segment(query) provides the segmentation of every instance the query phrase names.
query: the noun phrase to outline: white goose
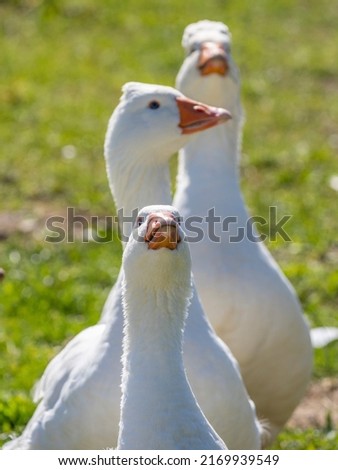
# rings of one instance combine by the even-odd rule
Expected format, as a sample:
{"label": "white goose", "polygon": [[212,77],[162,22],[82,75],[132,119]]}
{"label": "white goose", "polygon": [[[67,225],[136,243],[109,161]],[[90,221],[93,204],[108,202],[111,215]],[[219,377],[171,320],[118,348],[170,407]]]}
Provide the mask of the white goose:
{"label": "white goose", "polygon": [[191,244],[194,279],[204,308],[217,333],[226,342],[238,361],[249,394],[255,403],[258,416],[268,419],[272,427],[271,439],[273,439],[287,420],[301,399],[311,376],[312,364],[312,350],[309,331],[303,316],[300,304],[294,290],[262,242],[252,242],[246,236],[239,242],[229,241],[240,233],[240,227],[246,227],[249,216],[241,194],[238,171],[241,141],[242,114],[239,75],[231,54],[231,37],[228,29],[224,24],[205,20],[188,26],[183,34],[183,46],[188,54],[177,76],[177,88],[190,97],[229,109],[233,119],[227,124],[195,136],[180,153],[176,192],[173,203],[184,219],[192,215],[202,217],[204,234],[209,232],[206,220],[209,209],[214,208],[214,215],[223,221],[228,216],[222,231],[220,222],[215,228],[215,235],[220,237],[220,242],[214,243],[206,236],[198,243]]}
{"label": "white goose", "polygon": [[117,448],[127,450],[152,450],[164,449],[189,450],[226,449],[225,444],[215,432],[203,414],[194,396],[187,379],[183,362],[183,334],[191,292],[191,264],[189,248],[178,222],[180,216],[172,206],[148,206],[139,212],[134,229],[124,250],[122,268],[124,273],[123,290],[123,300],[125,321],[123,345],[123,359],[121,413]]}
{"label": "white goose", "polygon": [[312,328],[310,332],[311,334],[311,340],[313,347],[319,349],[324,348],[333,342],[338,341],[338,328],[334,327],[326,326],[328,327],[322,326],[323,327]]}
{"label": "white goose", "polygon": [[[127,114],[122,122],[119,113],[114,113],[109,124],[105,144],[105,153],[109,183],[118,211],[122,208],[124,216],[135,219],[135,209],[154,203],[170,204],[171,200],[169,168],[170,155],[186,141],[191,139],[190,134],[217,124],[218,110],[187,99],[171,88],[137,83],[129,83],[124,88],[124,94],[119,105],[121,112]],[[184,360],[189,380],[198,402],[207,418],[229,448],[257,448],[265,437],[265,432],[257,421],[253,404],[248,397],[235,361],[227,346],[217,338],[203,311],[194,286],[184,337]],[[121,295],[122,273],[111,292],[104,309],[104,321],[110,322],[112,318],[121,318]],[[121,128],[127,121],[129,127],[134,125],[132,139],[128,138],[128,133],[122,133]],[[121,223],[121,232],[127,236],[130,232],[130,225]],[[178,121],[192,124],[189,128],[184,125],[182,135],[177,126]],[[176,119],[169,123],[168,118],[175,111]],[[158,145],[160,140],[166,145]]]}
{"label": "white goose", "polygon": [[[36,389],[35,398],[39,403],[33,416],[21,436],[6,445],[7,448],[44,449],[94,449],[116,446],[120,413],[120,388],[123,316],[121,297],[122,273],[107,302],[105,322],[86,329],[76,336],[48,365]],[[170,203],[169,159],[171,154],[176,151],[191,138],[190,134],[221,123],[229,118],[229,114],[224,110],[208,107],[187,99],[173,88],[135,83],[130,83],[124,86],[121,99],[110,120],[105,142],[105,152],[109,181],[118,209],[123,208],[125,215],[131,214],[133,209],[155,203]],[[259,448],[262,429],[256,418],[253,404],[249,400],[235,361],[228,349],[216,336],[204,314],[194,289],[184,339],[184,360],[190,382],[202,410],[216,431],[230,448]]]}

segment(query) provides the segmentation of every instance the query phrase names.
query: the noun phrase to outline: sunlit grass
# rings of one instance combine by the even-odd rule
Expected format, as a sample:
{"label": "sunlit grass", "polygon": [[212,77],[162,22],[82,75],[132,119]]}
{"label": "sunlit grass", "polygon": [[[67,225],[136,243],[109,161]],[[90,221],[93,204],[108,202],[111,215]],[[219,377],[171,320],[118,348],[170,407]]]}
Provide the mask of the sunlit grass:
{"label": "sunlit grass", "polygon": [[[57,1],[17,0],[0,3],[0,141],[0,214],[15,214],[23,224],[17,223],[12,231],[0,226],[0,266],[6,270],[6,278],[0,285],[0,438],[4,440],[11,431],[19,432],[33,411],[30,390],[48,362],[72,336],[98,319],[106,297],[117,276],[121,254],[120,243],[46,243],[43,222],[50,215],[64,214],[68,206],[83,214],[112,215],[114,207],[107,183],[103,155],[103,141],[108,119],[118,101],[123,83],[133,80],[173,85],[183,56],[180,44],[183,29],[190,22],[205,18],[227,22],[232,32],[234,56],[241,70],[243,103],[246,113],[241,166],[243,191],[251,213],[267,217],[270,206],[276,206],[280,215],[293,215],[286,228],[293,242],[268,242],[269,247],[296,289],[311,325],[338,325],[338,255],[336,203],[338,194],[330,185],[330,178],[337,173],[338,71],[337,53],[338,35],[338,8],[330,1],[241,1],[179,2],[126,0],[122,2],[84,0]],[[338,439],[333,431],[313,430],[306,432],[286,430],[275,445],[281,448],[337,448]],[[316,353],[314,377],[338,374],[338,343]],[[37,221],[38,229],[27,230],[31,220]]]}

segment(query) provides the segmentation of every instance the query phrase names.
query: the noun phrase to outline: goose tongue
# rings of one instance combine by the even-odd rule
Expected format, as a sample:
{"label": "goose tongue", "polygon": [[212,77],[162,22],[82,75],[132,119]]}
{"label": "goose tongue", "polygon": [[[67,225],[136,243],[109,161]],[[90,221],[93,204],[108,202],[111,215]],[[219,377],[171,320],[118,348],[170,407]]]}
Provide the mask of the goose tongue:
{"label": "goose tongue", "polygon": [[211,42],[206,42],[202,44],[198,63],[198,67],[202,75],[217,74],[224,76],[228,73],[229,67],[227,55],[222,45],[217,43]]}
{"label": "goose tongue", "polygon": [[178,225],[172,214],[168,213],[164,213],[154,213],[149,216],[147,231],[145,236],[145,240],[148,244],[148,249],[156,250],[162,248],[167,248],[173,250],[177,248],[177,245],[180,241],[180,237],[178,231]]}
{"label": "goose tongue", "polygon": [[183,96],[176,97],[176,100],[180,115],[180,121],[179,126],[182,130],[182,134],[189,134],[201,131],[215,126],[232,118],[230,112],[224,109],[206,105]]}

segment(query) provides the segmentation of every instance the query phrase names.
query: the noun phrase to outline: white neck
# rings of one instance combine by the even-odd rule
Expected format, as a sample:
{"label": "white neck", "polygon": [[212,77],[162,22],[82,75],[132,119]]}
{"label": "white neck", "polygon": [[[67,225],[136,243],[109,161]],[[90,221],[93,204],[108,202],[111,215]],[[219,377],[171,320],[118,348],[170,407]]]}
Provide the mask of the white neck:
{"label": "white neck", "polygon": [[216,215],[225,216],[237,215],[239,223],[245,223],[248,216],[241,194],[238,168],[240,155],[241,137],[241,122],[235,115],[231,121],[196,136],[179,153],[179,166],[177,180],[177,187],[173,205],[177,207],[183,217],[192,216],[199,216],[204,217],[210,208],[215,208]]}
{"label": "white neck", "polygon": [[[115,202],[116,208],[120,216],[120,210],[124,217],[130,218],[138,212],[142,207],[154,204],[171,204],[172,199],[170,181],[170,176],[168,164],[160,162],[155,163],[158,159],[155,155],[152,159],[148,154],[146,161],[139,164],[137,162],[142,160],[142,158],[137,159],[133,162],[128,164],[121,158],[113,166],[108,160],[107,165],[107,169],[110,186]],[[122,222],[120,217],[119,221],[120,230],[123,230],[123,234],[127,240],[132,230],[132,222],[125,222],[122,228]]]}
{"label": "white neck", "polygon": [[192,393],[186,378],[183,363],[182,348],[184,319],[181,312],[187,309],[186,300],[179,302],[180,294],[175,296],[175,303],[167,292],[157,292],[150,288],[146,290],[140,288],[138,292],[126,285],[125,290],[125,326],[123,346],[123,362],[120,431],[118,448],[134,449],[143,444],[149,446],[158,438],[156,434],[161,433],[163,428],[169,433],[167,420],[176,419],[183,408],[191,406]]}
{"label": "white neck", "polygon": [[[169,351],[175,352],[176,359],[181,358],[182,353],[183,330],[185,322],[185,315],[181,312],[186,312],[188,305],[186,287],[177,285],[175,294],[164,289],[161,290],[142,285],[132,286],[125,281],[124,289],[125,327],[125,332],[128,339],[125,339],[125,351],[128,355],[128,360],[132,360],[132,352],[138,349],[142,349],[142,356],[149,355],[150,359],[156,350],[156,360],[162,358],[162,353],[166,357]],[[138,361],[137,354],[134,358]],[[151,279],[147,280],[151,285]],[[142,299],[142,303],[140,306],[140,299]]]}
{"label": "white neck", "polygon": [[187,286],[176,285],[174,297],[172,292],[161,292],[149,289],[130,289],[127,283],[125,287],[125,325],[122,363],[123,361],[121,411],[119,428],[118,449],[178,449],[192,450],[203,449],[222,449],[227,448],[207,421],[196,401],[187,379],[183,363],[182,345],[183,341],[184,315],[187,309]]}

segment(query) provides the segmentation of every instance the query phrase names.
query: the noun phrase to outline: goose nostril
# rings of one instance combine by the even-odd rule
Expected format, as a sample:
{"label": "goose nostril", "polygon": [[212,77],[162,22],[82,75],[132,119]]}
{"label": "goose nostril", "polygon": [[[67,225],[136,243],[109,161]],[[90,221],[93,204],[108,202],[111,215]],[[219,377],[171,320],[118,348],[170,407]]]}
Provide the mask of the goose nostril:
{"label": "goose nostril", "polygon": [[149,226],[152,230],[159,228],[161,225],[161,220],[159,218],[155,218],[150,221]]}
{"label": "goose nostril", "polygon": [[210,114],[210,111],[206,108],[201,105],[195,105],[194,108],[195,111],[197,112]]}

